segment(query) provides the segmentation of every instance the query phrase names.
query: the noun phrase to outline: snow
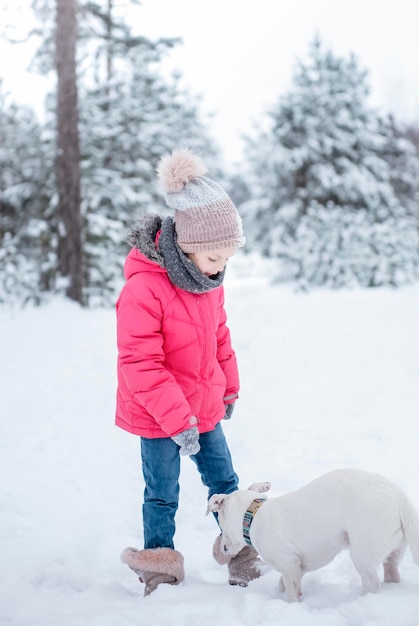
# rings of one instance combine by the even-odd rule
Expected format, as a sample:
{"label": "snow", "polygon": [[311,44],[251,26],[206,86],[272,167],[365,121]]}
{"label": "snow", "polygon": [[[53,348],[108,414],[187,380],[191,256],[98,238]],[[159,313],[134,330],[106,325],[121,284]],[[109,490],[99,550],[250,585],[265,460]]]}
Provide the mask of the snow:
{"label": "snow", "polygon": [[[0,624],[18,626],[127,626],[133,624],[224,626],[284,625],[303,626],[417,626],[419,611],[419,571],[408,550],[401,566],[401,584],[384,585],[379,594],[361,595],[360,580],[345,552],[326,567],[303,577],[303,602],[291,605],[277,592],[278,573],[271,571],[245,589],[226,584],[227,570],[214,562],[210,552],[218,530],[211,515],[205,516],[206,492],[190,459],[182,459],[181,498],[177,521],[176,548],[185,555],[186,579],[180,587],[162,586],[146,599],[137,578],[118,558],[128,544],[142,548],[141,507],[143,485],[137,438],[114,427],[115,367],[115,316],[113,310],[83,310],[69,301],[57,299],[42,308],[0,311],[1,387],[0,458],[3,488],[1,497]],[[308,294],[294,293],[289,287],[269,286],[267,277],[233,263],[226,281],[226,299],[230,325],[240,367],[242,385],[241,396],[231,421],[223,423],[243,488],[256,481],[270,480],[274,496],[294,489],[336,467],[354,467],[379,472],[398,483],[419,510],[418,458],[416,425],[419,412],[419,288],[336,291],[317,290]]]}

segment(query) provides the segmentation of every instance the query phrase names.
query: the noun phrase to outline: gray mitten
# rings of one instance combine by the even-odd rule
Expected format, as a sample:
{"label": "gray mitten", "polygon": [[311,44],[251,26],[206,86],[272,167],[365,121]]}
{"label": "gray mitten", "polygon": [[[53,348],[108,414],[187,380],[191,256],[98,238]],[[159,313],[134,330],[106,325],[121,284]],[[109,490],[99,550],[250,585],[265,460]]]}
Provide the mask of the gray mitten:
{"label": "gray mitten", "polygon": [[225,414],[224,419],[226,420],[230,419],[233,413],[234,408],[235,404],[234,403],[230,403],[225,405]]}
{"label": "gray mitten", "polygon": [[200,449],[199,438],[199,432],[197,426],[192,426],[192,427],[172,437],[172,439],[180,448],[180,455],[194,455],[198,453]]}

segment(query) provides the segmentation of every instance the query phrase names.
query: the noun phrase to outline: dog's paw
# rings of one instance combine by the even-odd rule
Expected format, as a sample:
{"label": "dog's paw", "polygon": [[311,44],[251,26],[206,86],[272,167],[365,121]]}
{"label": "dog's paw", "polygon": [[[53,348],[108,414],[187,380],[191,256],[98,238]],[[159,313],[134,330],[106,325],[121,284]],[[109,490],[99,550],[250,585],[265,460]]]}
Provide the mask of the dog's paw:
{"label": "dog's paw", "polygon": [[269,482],[256,482],[258,483],[253,483],[249,488],[248,486],[248,490],[254,491],[260,493],[264,493],[268,491],[271,487],[271,483]]}

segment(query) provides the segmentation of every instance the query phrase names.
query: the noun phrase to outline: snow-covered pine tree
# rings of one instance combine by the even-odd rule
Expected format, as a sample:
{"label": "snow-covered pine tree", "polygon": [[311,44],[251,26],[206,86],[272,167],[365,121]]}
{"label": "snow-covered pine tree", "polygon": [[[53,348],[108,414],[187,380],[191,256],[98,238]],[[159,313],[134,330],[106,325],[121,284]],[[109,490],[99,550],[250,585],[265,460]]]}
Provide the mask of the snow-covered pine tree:
{"label": "snow-covered pine tree", "polygon": [[367,287],[382,285],[401,285],[417,279],[419,275],[419,242],[417,218],[410,209],[413,190],[403,182],[404,170],[393,166],[415,158],[405,142],[400,141],[375,111],[368,107],[369,89],[366,72],[360,68],[356,57],[340,58],[324,47],[317,37],[310,48],[308,59],[297,64],[289,92],[282,97],[270,113],[270,123],[256,138],[249,140],[248,153],[255,176],[252,200],[241,207],[250,248],[258,248],[265,255],[278,258],[278,280],[297,281],[299,286],[322,285],[333,287],[360,285]]}
{"label": "snow-covered pine tree", "polygon": [[95,55],[99,68],[90,67],[91,81],[82,83],[81,104],[82,178],[83,213],[85,218],[85,297],[90,305],[113,304],[123,279],[122,267],[127,250],[126,239],[129,228],[142,212],[164,213],[162,198],[157,188],[155,168],[161,156],[181,143],[209,155],[216,155],[216,150],[199,112],[199,101],[181,89],[179,76],[163,77],[159,67],[167,47],[163,44],[159,46],[141,38],[134,46],[127,38],[125,48],[119,31],[118,45],[113,47],[112,74],[101,69],[103,55]]}
{"label": "snow-covered pine tree", "polygon": [[384,147],[382,153],[383,158],[387,161],[390,166],[390,178],[393,189],[398,199],[399,199],[407,214],[418,218],[419,214],[419,151],[418,147],[419,143],[415,146],[415,135],[413,127],[407,128],[398,123],[392,114],[380,119],[380,132],[384,138]]}
{"label": "snow-covered pine tree", "polygon": [[52,178],[53,164],[52,136],[42,128],[32,107],[14,104],[8,95],[1,91],[0,84],[0,302],[39,303],[54,286],[56,259],[53,233],[48,225],[52,211],[53,182]]}
{"label": "snow-covered pine tree", "polygon": [[[136,0],[80,0],[79,36],[77,50],[81,148],[84,267],[84,301],[86,305],[113,304],[122,278],[122,264],[128,248],[125,243],[129,227],[141,212],[162,210],[161,194],[157,202],[155,167],[161,155],[183,143],[205,154],[207,162],[217,163],[217,150],[199,110],[199,100],[181,88],[180,76],[169,78],[162,75],[160,66],[164,55],[178,40],[160,39],[153,41],[134,33],[127,22],[127,14]],[[65,285],[58,280],[57,244],[59,227],[54,169],[55,102],[49,95],[46,100],[47,115],[44,127],[38,129],[43,141],[49,142],[45,152],[38,151],[38,165],[46,168],[41,177],[31,179],[31,202],[21,203],[19,211],[13,210],[8,218],[13,224],[13,239],[2,231],[2,256],[6,259],[6,238],[8,258],[14,258],[14,265],[7,264],[15,280],[20,279],[22,298],[27,298],[27,287],[23,283],[30,273],[13,270],[18,261],[32,272],[28,283],[38,300],[42,289],[61,292]],[[53,36],[54,0],[33,0],[32,5],[39,22],[34,32],[41,44],[33,67],[44,73],[52,72],[54,56]],[[8,163],[9,155],[19,154],[19,132],[11,126],[0,147]],[[23,225],[31,223],[35,243],[42,246],[42,257],[35,246],[22,246],[18,257],[16,244],[27,235]],[[2,186],[2,224],[6,198],[16,193],[13,180],[8,178]],[[38,142],[28,130],[26,137],[33,145],[27,149],[28,155],[38,148]],[[7,289],[18,292],[16,284],[7,276]],[[3,285],[4,272],[0,271],[0,281]],[[27,118],[36,119],[32,112]],[[9,127],[2,123],[2,131]]]}

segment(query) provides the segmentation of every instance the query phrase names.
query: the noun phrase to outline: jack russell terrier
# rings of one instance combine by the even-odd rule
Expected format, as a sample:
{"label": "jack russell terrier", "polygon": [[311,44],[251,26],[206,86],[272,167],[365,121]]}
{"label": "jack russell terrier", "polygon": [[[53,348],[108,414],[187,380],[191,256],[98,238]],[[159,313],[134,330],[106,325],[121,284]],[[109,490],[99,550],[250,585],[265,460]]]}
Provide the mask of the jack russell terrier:
{"label": "jack russell terrier", "polygon": [[363,592],[377,592],[381,586],[376,567],[384,565],[384,582],[399,582],[398,565],[408,544],[415,562],[419,565],[419,517],[405,496],[396,485],[380,475],[354,469],[339,469],[325,474],[294,492],[268,499],[258,497],[270,488],[270,482],[253,484],[248,490],[238,490],[230,494],[215,494],[208,501],[207,514],[211,512],[218,513],[218,521],[222,531],[221,548],[225,554],[234,556],[247,544],[255,548],[266,563],[281,573],[279,592],[286,592],[289,601],[302,600],[301,580],[304,573],[316,570],[331,562],[336,555],[345,549],[349,549],[351,559],[362,580]]}

